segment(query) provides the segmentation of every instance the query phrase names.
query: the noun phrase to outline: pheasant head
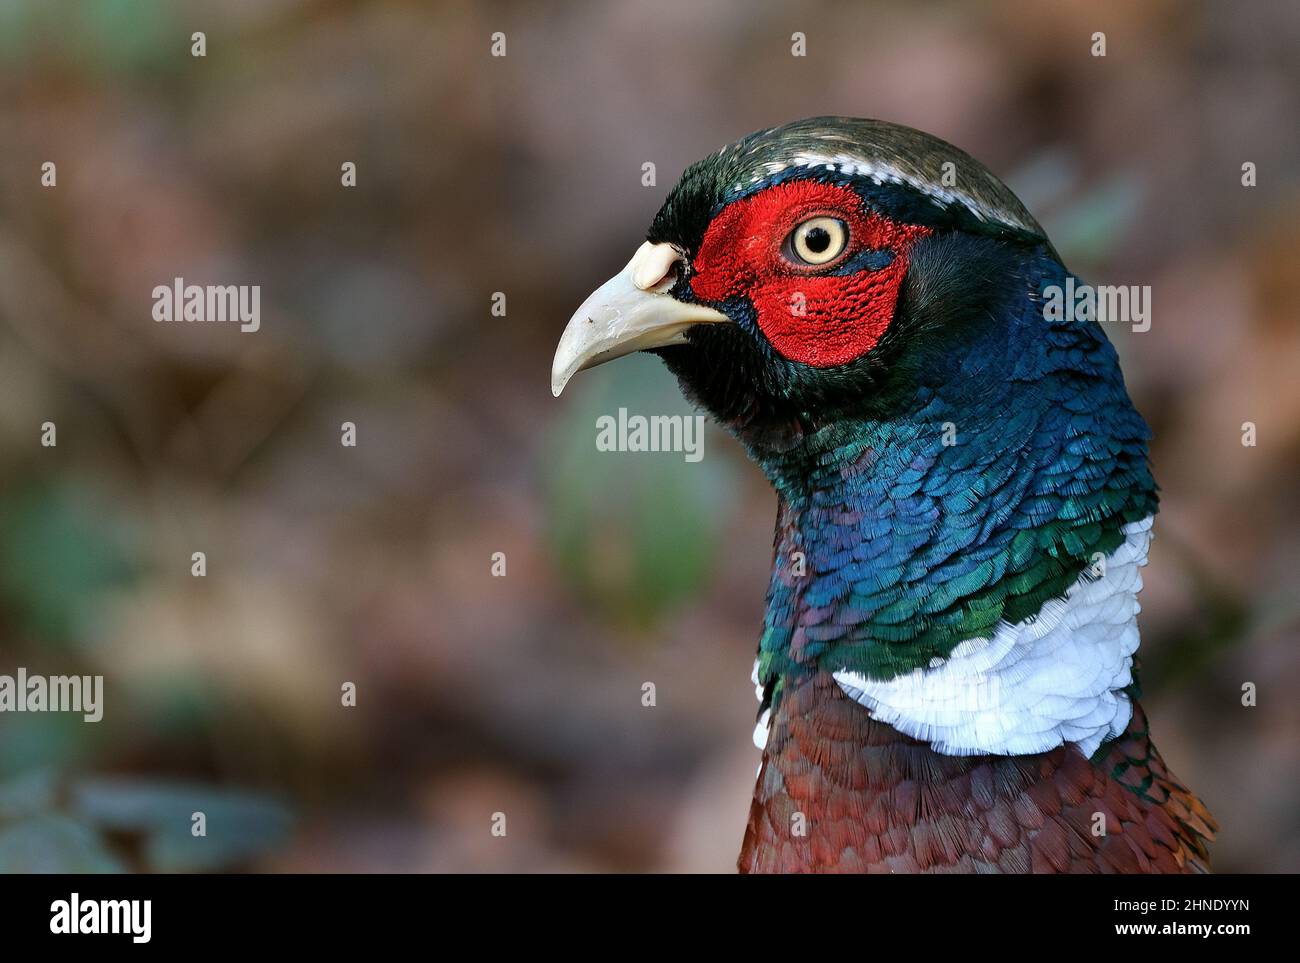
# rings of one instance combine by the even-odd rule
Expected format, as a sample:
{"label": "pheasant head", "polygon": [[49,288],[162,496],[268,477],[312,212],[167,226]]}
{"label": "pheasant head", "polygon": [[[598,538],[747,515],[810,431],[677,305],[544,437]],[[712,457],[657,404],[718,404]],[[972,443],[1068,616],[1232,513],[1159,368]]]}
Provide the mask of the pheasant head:
{"label": "pheasant head", "polygon": [[[1148,429],[1126,393],[1115,351],[1095,318],[1048,310],[1051,293],[1072,278],[1041,227],[1005,185],[963,151],[919,131],[870,119],[814,118],[755,133],[690,166],[664,203],[625,269],[594,292],[572,317],[556,352],[551,383],[557,396],[575,372],[636,350],[659,354],[689,396],[739,439],[778,493],[775,552],[755,670],[764,756],[741,865],[747,869],[1167,869],[1203,864],[1210,816],[1165,770],[1147,741],[1133,674],[1138,590],[1158,496],[1147,462]],[[1105,799],[1120,834],[1156,809],[1172,828],[1158,841],[1134,827],[1123,845],[1087,842],[1094,799]],[[998,833],[998,807],[1033,809],[1023,824]],[[902,787],[938,794],[944,805],[908,809]]]}

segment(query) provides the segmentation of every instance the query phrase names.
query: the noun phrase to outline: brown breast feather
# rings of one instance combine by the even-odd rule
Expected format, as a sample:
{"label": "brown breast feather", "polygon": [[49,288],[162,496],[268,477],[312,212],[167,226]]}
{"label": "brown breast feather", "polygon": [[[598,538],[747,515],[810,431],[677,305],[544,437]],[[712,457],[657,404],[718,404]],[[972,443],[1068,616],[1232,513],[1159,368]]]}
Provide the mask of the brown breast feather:
{"label": "brown breast feather", "polygon": [[[821,674],[788,686],[773,717],[738,866],[741,872],[907,872],[1178,873],[1208,871],[1207,843],[1218,828],[1204,805],[1172,776],[1150,741],[1145,715],[1137,704],[1126,733],[1110,745],[1095,765],[1070,745],[1032,756],[946,756],[870,717],[866,710],[843,694],[830,675]],[[1097,812],[1105,815],[1105,835],[1093,835]],[[805,834],[797,834],[801,813]]]}

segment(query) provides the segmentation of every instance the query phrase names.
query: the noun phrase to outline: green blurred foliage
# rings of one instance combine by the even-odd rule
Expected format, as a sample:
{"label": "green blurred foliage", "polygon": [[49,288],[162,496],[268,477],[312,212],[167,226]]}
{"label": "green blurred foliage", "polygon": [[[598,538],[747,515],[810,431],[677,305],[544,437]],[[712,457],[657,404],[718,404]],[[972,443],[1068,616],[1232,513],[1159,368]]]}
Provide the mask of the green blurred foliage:
{"label": "green blurred foliage", "polygon": [[51,53],[82,70],[107,76],[182,64],[186,51],[174,42],[182,32],[184,19],[179,16],[178,4],[169,0],[8,0],[0,5],[0,64],[27,59],[38,53]]}
{"label": "green blurred foliage", "polygon": [[113,855],[93,827],[67,816],[53,813],[38,813],[11,824],[0,823],[0,873],[58,873],[91,874],[125,872],[125,864]]}
{"label": "green blurred foliage", "polygon": [[582,374],[565,395],[561,416],[548,429],[545,466],[547,540],[568,583],[613,622],[648,628],[682,602],[708,590],[709,578],[724,548],[721,539],[739,485],[737,468],[720,449],[728,443],[716,429],[705,431],[702,460],[688,463],[681,452],[605,452],[597,450],[597,420],[603,416],[617,417],[620,406],[630,414],[694,417],[698,412],[683,399],[675,381],[657,359],[637,355]]}
{"label": "green blurred foliage", "polygon": [[[70,810],[100,832],[137,840],[143,865],[155,872],[217,871],[239,865],[285,843],[293,822],[285,805],[259,794],[175,783],[122,779],[85,780],[72,788]],[[206,818],[205,835],[195,836],[193,814],[201,812]]]}
{"label": "green blurred foliage", "polygon": [[[255,794],[178,783],[118,778],[62,781],[47,769],[37,769],[0,786],[0,873],[113,873],[136,868],[153,872],[197,872],[222,870],[238,866],[285,843],[293,823],[287,809],[277,801]],[[206,819],[203,836],[194,833],[194,813],[202,813]]]}
{"label": "green blurred foliage", "polygon": [[103,592],[126,585],[137,570],[129,551],[129,529],[109,510],[110,500],[87,486],[73,481],[46,481],[10,493],[0,504],[0,600],[10,606],[23,632],[63,647],[88,636],[86,621],[94,618]]}

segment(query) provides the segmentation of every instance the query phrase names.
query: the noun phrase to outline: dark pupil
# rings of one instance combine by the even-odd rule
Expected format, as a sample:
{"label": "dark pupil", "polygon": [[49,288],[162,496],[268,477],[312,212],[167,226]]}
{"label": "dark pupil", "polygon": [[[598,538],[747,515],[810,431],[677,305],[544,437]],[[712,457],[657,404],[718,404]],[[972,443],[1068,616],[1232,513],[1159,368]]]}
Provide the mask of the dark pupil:
{"label": "dark pupil", "polygon": [[831,242],[831,237],[829,233],[825,228],[819,227],[814,227],[807,232],[805,238],[805,242],[807,249],[813,253],[819,254],[827,250]]}

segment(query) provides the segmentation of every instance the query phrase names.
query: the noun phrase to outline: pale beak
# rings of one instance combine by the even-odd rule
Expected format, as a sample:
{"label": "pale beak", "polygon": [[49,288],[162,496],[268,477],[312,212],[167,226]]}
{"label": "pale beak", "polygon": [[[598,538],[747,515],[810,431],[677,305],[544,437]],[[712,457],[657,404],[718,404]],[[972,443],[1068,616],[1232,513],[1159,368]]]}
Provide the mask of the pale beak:
{"label": "pale beak", "polygon": [[585,300],[569,321],[557,347],[552,369],[552,391],[557,398],[576,372],[639,350],[686,343],[685,331],[696,324],[732,322],[725,314],[707,307],[678,301],[668,293],[674,283],[673,268],[682,255],[669,244],[644,242],[623,270],[602,285]]}

